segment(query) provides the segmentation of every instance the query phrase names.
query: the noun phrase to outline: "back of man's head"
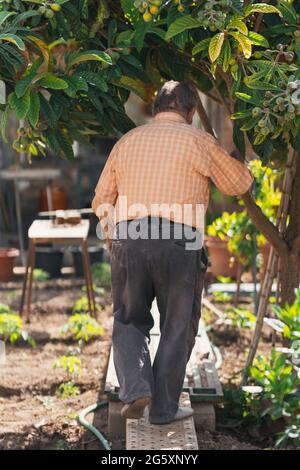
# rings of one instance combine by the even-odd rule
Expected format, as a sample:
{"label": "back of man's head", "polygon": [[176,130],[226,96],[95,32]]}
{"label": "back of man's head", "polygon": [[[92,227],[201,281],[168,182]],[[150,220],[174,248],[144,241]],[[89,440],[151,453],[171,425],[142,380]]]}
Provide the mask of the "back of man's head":
{"label": "back of man's head", "polygon": [[153,105],[153,114],[155,115],[161,112],[170,111],[174,111],[180,114],[185,117],[190,113],[197,107],[198,101],[198,95],[196,90],[194,86],[188,83],[182,83],[175,81],[167,81],[163,86],[158,92]]}

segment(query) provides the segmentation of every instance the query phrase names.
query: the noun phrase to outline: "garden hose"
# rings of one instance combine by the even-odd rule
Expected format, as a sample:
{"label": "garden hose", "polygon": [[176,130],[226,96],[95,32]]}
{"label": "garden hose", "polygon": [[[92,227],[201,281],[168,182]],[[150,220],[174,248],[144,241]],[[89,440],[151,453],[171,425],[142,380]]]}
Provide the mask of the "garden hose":
{"label": "garden hose", "polygon": [[81,411],[80,412],[78,416],[78,422],[84,427],[96,436],[96,437],[104,448],[106,450],[111,450],[111,448],[108,442],[100,431],[90,423],[86,420],[86,417],[89,413],[94,412],[99,409],[108,406],[108,402],[102,401],[93,404],[86,408]]}

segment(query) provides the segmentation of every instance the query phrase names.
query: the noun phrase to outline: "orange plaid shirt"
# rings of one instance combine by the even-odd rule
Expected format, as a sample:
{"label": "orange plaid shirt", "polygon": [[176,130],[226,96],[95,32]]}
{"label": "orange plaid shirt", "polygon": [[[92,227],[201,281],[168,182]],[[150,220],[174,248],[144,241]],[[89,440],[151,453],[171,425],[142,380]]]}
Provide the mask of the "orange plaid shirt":
{"label": "orange plaid shirt", "polygon": [[[109,156],[95,190],[95,196],[92,202],[93,211],[101,218],[99,207],[103,204],[112,204],[115,208],[114,223],[128,219],[132,219],[149,215],[166,217],[177,222],[183,223],[200,228],[196,214],[196,205],[202,204],[205,212],[209,201],[209,180],[210,178],[221,192],[228,195],[242,195],[250,188],[253,180],[250,172],[246,166],[229,155],[211,135],[187,124],[183,117],[175,112],[163,112],[156,115],[154,119],[148,124],[140,126],[128,132],[116,143]],[[153,204],[161,205],[186,204],[190,205],[187,218],[176,212],[170,214],[167,210],[153,208]],[[126,208],[120,206],[121,196],[126,196]],[[130,205],[139,205],[132,213],[127,210]]]}

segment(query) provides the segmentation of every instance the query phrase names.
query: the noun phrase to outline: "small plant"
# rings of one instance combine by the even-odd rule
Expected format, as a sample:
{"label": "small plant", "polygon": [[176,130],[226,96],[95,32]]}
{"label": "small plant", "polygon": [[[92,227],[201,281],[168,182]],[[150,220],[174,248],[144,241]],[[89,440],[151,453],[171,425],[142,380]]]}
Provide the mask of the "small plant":
{"label": "small plant", "polygon": [[72,315],[65,326],[62,328],[61,332],[64,333],[71,332],[75,340],[80,341],[80,345],[83,342],[87,343],[92,337],[99,336],[103,335],[103,329],[101,325],[94,319],[88,314],[83,314],[77,313]]}
{"label": "small plant", "polygon": [[248,310],[247,309],[237,308],[232,308],[227,311],[226,314],[229,324],[230,324],[235,327],[240,328],[248,328],[253,329],[255,325],[256,321],[256,319],[255,315]]}
{"label": "small plant", "polygon": [[227,276],[223,276],[219,275],[218,277],[217,275],[217,279],[220,283],[225,284],[231,283],[232,281],[231,277]]}
{"label": "small plant", "polygon": [[0,304],[0,337],[3,338],[4,342],[9,342],[13,344],[21,338],[33,347],[35,347],[35,342],[33,338],[23,329],[23,323],[21,317],[15,313],[11,311],[8,305]]}
{"label": "small plant", "polygon": [[[73,314],[80,313],[87,313],[89,310],[88,298],[84,296],[83,296],[76,301],[74,306],[73,309]],[[97,304],[96,307],[97,311],[100,312],[101,312],[102,308],[101,305]]]}
{"label": "small plant", "polygon": [[284,353],[278,353],[274,348],[271,353],[271,360],[268,360],[265,356],[261,355],[257,357],[253,365],[250,369],[250,376],[256,384],[261,386],[263,390],[261,399],[269,405],[262,411],[262,416],[268,415],[273,421],[282,418],[291,418],[297,414],[299,409],[300,379],[298,372],[294,366]]}
{"label": "small plant", "polygon": [[286,427],[284,431],[280,433],[278,438],[276,442],[276,447],[281,447],[285,445],[289,442],[293,443],[295,446],[299,447],[300,445],[300,415],[296,415],[292,423]]}
{"label": "small plant", "polygon": [[273,305],[272,308],[281,323],[280,325],[282,328],[283,336],[288,339],[292,341],[296,341],[300,339],[300,288],[295,293],[295,301],[292,305],[286,304],[283,308],[277,305]]}
{"label": "small plant", "polygon": [[50,276],[51,275],[47,272],[41,269],[36,268],[33,272],[33,277],[34,281],[43,282],[49,280]]}
{"label": "small plant", "polygon": [[68,380],[60,384],[58,390],[62,398],[72,397],[80,393],[80,388],[74,383],[74,378],[79,376],[82,372],[81,363],[81,359],[75,356],[68,356],[62,355],[58,360],[53,363],[53,369],[61,368],[66,374],[68,378]]}
{"label": "small plant", "polygon": [[82,373],[81,364],[81,359],[75,356],[66,356],[64,355],[59,358],[53,365],[53,369],[60,368],[66,372],[69,376],[78,376]]}
{"label": "small plant", "polygon": [[100,284],[104,286],[109,286],[111,282],[111,268],[109,263],[105,262],[100,262],[102,263],[96,263],[92,264],[91,268],[93,281],[97,284],[99,283]]}
{"label": "small plant", "polygon": [[[93,284],[93,290],[96,295],[97,293],[97,296],[105,296],[105,291],[104,287],[98,287],[94,282]],[[86,293],[87,289],[86,290],[86,286],[82,286],[81,289],[82,292]]]}
{"label": "small plant", "polygon": [[69,382],[63,382],[59,387],[59,392],[61,396],[63,399],[76,396],[76,395],[80,394],[80,390],[78,386],[72,381],[67,381]]}
{"label": "small plant", "polygon": [[224,303],[231,302],[233,297],[231,294],[225,292],[219,291],[213,291],[212,293],[214,300],[215,301],[220,303]]}

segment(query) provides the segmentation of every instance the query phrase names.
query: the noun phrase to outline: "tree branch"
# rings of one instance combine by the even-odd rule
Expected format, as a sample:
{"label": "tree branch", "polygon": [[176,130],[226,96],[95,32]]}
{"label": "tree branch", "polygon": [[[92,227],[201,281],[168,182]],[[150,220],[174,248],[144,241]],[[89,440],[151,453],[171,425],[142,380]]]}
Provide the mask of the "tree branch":
{"label": "tree branch", "polygon": [[[257,227],[269,242],[274,248],[279,255],[284,255],[288,250],[288,246],[286,242],[282,239],[278,230],[276,226],[272,224],[268,218],[264,215],[260,207],[254,201],[250,191],[242,195],[242,199],[245,205],[247,211],[249,215]],[[211,125],[201,100],[199,96],[197,111],[204,128],[206,132],[207,132],[215,137],[214,131]]]}
{"label": "tree branch", "polygon": [[278,230],[276,226],[272,224],[268,218],[264,215],[260,207],[254,201],[250,191],[242,195],[242,199],[245,205],[247,211],[249,215],[257,227],[269,242],[274,248],[279,255],[282,256],[286,254],[288,250],[288,246],[286,242],[282,239]]}

